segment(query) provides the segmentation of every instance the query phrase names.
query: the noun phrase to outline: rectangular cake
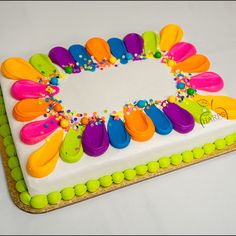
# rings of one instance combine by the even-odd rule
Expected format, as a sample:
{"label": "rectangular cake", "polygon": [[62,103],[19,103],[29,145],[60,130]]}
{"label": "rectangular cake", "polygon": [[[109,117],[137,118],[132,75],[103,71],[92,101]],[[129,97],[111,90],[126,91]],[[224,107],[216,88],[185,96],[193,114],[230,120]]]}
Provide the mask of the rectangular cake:
{"label": "rectangular cake", "polygon": [[8,163],[21,201],[35,209],[42,209],[50,205],[57,206],[61,200],[67,201],[81,197],[88,192],[96,195],[96,191],[121,185],[125,181],[134,181],[137,176],[145,178],[146,173],[154,173],[162,169],[166,171],[173,166],[177,167],[183,163],[190,164],[195,160],[228,147],[236,142],[236,100],[227,96],[227,92],[223,88],[224,83],[219,74],[210,71],[210,62],[207,57],[199,53],[192,44],[182,41],[183,31],[179,26],[172,24],[166,26],[158,33],[149,31],[142,34],[132,33],[125,36],[123,40],[116,38],[105,39],[95,37],[88,40],[86,45],[73,45],[68,49],[61,47],[56,47],[47,52],[34,55],[30,58],[10,58],[2,63],[0,79],[2,95],[4,102],[0,117],[1,125],[0,129],[9,159]]}

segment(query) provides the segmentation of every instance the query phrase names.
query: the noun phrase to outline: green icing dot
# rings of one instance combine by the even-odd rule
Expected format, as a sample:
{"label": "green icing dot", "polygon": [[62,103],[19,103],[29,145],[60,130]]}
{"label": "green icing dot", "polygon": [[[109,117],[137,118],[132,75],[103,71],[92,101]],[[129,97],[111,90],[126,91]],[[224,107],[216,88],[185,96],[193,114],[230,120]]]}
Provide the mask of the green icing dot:
{"label": "green icing dot", "polygon": [[137,175],[141,175],[141,176],[145,174],[146,174],[146,173],[148,169],[149,168],[145,165],[139,165],[135,167],[135,170]]}
{"label": "green icing dot", "polygon": [[30,205],[31,197],[28,192],[24,191],[26,192],[22,192],[20,195],[20,198],[21,202],[25,204],[26,205]]}
{"label": "green icing dot", "polygon": [[182,154],[183,162],[188,163],[192,162],[193,158],[193,152],[189,151],[184,151]]}
{"label": "green icing dot", "polygon": [[121,184],[119,183],[123,182],[124,178],[124,173],[122,172],[116,172],[112,174],[112,178],[114,183],[117,184]]}
{"label": "green icing dot", "polygon": [[159,163],[155,161],[151,161],[153,162],[149,162],[147,165],[148,169],[148,172],[153,173],[157,172],[159,168]]}
{"label": "green icing dot", "polygon": [[236,133],[232,134],[234,135],[234,139],[236,143]]}
{"label": "green icing dot", "polygon": [[156,51],[158,52],[155,52],[154,57],[159,59],[160,57],[161,59],[162,55],[160,51]]}
{"label": "green icing dot", "polygon": [[181,164],[182,162],[182,155],[180,154],[174,154],[170,157],[171,159],[171,164],[176,166]]}
{"label": "green icing dot", "polygon": [[131,181],[129,180],[133,180],[136,176],[136,171],[133,169],[128,169],[124,171],[124,177],[125,179]]}
{"label": "green icing dot", "polygon": [[0,104],[3,104],[4,103],[3,98],[4,97],[0,96]]}
{"label": "green icing dot", "polygon": [[47,195],[47,199],[49,204],[52,205],[58,204],[61,200],[62,197],[60,192],[52,192]]}
{"label": "green icing dot", "polygon": [[30,201],[30,205],[34,208],[36,209],[40,209],[45,208],[48,204],[47,196],[45,195],[35,195],[37,196],[33,196]]}
{"label": "green icing dot", "polygon": [[17,157],[15,156],[13,156],[9,158],[8,161],[8,165],[10,169],[13,169],[19,166],[19,162]]}
{"label": "green icing dot", "polygon": [[225,137],[225,141],[227,145],[231,145],[234,144],[234,135],[232,134],[233,135],[228,135]]}
{"label": "green icing dot", "polygon": [[17,191],[21,193],[22,192],[28,191],[27,190],[27,188],[24,180],[21,180],[17,182],[15,186]]}
{"label": "green icing dot", "polygon": [[101,186],[104,187],[108,187],[112,185],[113,181],[112,182],[112,177],[110,176],[104,176],[100,178],[99,181]]}
{"label": "green icing dot", "polygon": [[197,159],[201,158],[201,156],[202,158],[204,154],[204,150],[202,148],[198,147],[196,148],[195,148],[192,150],[194,158]]}
{"label": "green icing dot", "polygon": [[70,74],[74,71],[73,70],[71,67],[67,66],[64,68],[66,73]]}
{"label": "green icing dot", "polygon": [[77,196],[81,196],[85,194],[87,192],[87,188],[85,184],[78,184],[74,187],[75,193]]}
{"label": "green icing dot", "polygon": [[16,150],[14,144],[11,144],[7,146],[6,151],[6,152],[9,157],[12,156],[16,155]]}
{"label": "green icing dot", "polygon": [[216,149],[220,150],[225,148],[226,144],[226,143],[224,139],[217,139],[214,144],[215,144]]}
{"label": "green icing dot", "polygon": [[212,153],[213,153],[213,152],[215,149],[215,145],[212,143],[207,143],[209,144],[205,144],[203,147],[203,149],[206,155],[208,155]]}
{"label": "green icing dot", "polygon": [[163,157],[159,159],[159,164],[160,168],[166,168],[170,166],[170,158],[166,157]]}
{"label": "green icing dot", "polygon": [[70,187],[66,188],[61,191],[61,195],[63,200],[68,201],[74,198],[75,194],[74,188],[73,187]]}
{"label": "green icing dot", "polygon": [[5,137],[10,135],[11,134],[9,125],[7,124],[5,124],[1,126],[0,129],[0,135],[5,138]]}
{"label": "green icing dot", "polygon": [[12,136],[8,136],[4,138],[3,143],[5,147],[6,147],[11,144],[13,144],[13,141]]}
{"label": "green icing dot", "polygon": [[89,180],[86,184],[87,188],[90,193],[96,192],[98,189],[100,185],[100,182],[97,180]]}
{"label": "green icing dot", "polygon": [[0,115],[4,115],[6,112],[5,108],[3,104],[0,104]]}
{"label": "green icing dot", "polygon": [[7,124],[8,123],[7,118],[7,116],[5,115],[1,115],[0,118],[0,125]]}
{"label": "green icing dot", "polygon": [[23,175],[20,167],[18,167],[14,168],[11,172],[12,178],[16,181],[22,180],[23,179]]}
{"label": "green icing dot", "polygon": [[2,96],[2,90],[0,88],[0,96]]}

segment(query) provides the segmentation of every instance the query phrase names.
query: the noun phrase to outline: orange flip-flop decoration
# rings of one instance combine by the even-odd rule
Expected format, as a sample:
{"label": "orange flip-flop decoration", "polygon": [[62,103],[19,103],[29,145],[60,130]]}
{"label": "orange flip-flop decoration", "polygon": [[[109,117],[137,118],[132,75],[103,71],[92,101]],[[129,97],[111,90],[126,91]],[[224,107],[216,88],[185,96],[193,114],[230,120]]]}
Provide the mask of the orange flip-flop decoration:
{"label": "orange flip-flop decoration", "polygon": [[124,111],[125,127],[127,131],[130,135],[133,140],[138,141],[144,141],[148,140],[154,135],[155,131],[155,127],[152,121],[143,111],[143,110],[138,109],[130,111],[127,111],[127,109],[125,106]]}
{"label": "orange flip-flop decoration", "polygon": [[14,80],[22,80],[22,79],[27,80],[36,81],[34,82],[40,81],[38,80],[45,77],[37,71],[30,63],[21,58],[14,58],[14,57],[6,60],[2,63],[1,70],[3,75],[8,78]]}
{"label": "orange flip-flop decoration", "polygon": [[59,156],[59,152],[62,141],[64,134],[64,130],[60,129],[50,137],[46,139],[46,141],[44,145],[30,155],[30,156],[27,163],[27,170],[28,174],[32,176],[32,177],[41,178],[48,176],[54,169],[57,163]]}
{"label": "orange flip-flop decoration", "polygon": [[227,119],[231,120],[235,120],[236,118],[236,99],[231,97],[218,95],[220,96],[214,95],[203,95],[195,94],[195,95],[192,99],[198,103],[203,106],[207,106],[208,107],[221,116]]}
{"label": "orange flip-flop decoration", "polygon": [[204,72],[208,71],[210,67],[210,63],[209,59],[205,56],[200,54],[196,54],[177,64],[172,67],[172,72],[174,72],[177,70],[179,70],[188,73],[195,73]]}
{"label": "orange flip-flop decoration", "polygon": [[114,59],[114,58],[111,53],[109,45],[104,39],[95,37],[90,39],[86,42],[86,43],[85,47],[89,54],[94,57],[97,62],[100,63],[102,63],[105,59],[107,64],[108,63],[111,62],[112,64],[112,59]]}
{"label": "orange flip-flop decoration", "polygon": [[16,120],[24,122],[26,121],[30,121],[46,113],[49,106],[49,105],[53,103],[50,101],[48,102],[44,100],[46,99],[24,99],[16,103],[13,109],[13,115]]}
{"label": "orange flip-flop decoration", "polygon": [[178,25],[174,24],[167,24],[160,32],[160,49],[163,51],[169,51],[172,47],[172,46],[181,41],[181,40],[183,36],[183,31]]}

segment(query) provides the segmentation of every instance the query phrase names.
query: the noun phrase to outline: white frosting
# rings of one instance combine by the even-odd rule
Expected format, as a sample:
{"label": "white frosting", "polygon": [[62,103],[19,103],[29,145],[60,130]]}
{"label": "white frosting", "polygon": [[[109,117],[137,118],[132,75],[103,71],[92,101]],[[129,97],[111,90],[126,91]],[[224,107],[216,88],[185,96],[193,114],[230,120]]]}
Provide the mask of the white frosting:
{"label": "white frosting", "polygon": [[[55,169],[49,176],[40,179],[29,176],[26,171],[26,165],[29,155],[44,143],[43,141],[35,145],[27,145],[22,142],[19,137],[20,130],[25,123],[19,122],[14,119],[12,115],[12,109],[17,101],[10,95],[10,89],[14,81],[1,77],[1,84],[8,118],[20,163],[26,184],[31,195],[42,194],[46,194],[53,191],[59,191],[65,187],[72,186],[78,183],[84,183],[90,179],[97,179],[102,176],[111,174],[117,171],[122,171],[128,168],[132,168],[139,164],[145,164],[150,161],[157,160],[161,157],[188,150],[223,137],[236,131],[236,121],[228,120],[219,117],[204,127],[196,123],[194,130],[187,134],[180,134],[174,131],[170,134],[166,136],[162,136],[156,133],[153,138],[145,142],[136,142],[132,140],[130,144],[127,148],[119,150],[110,146],[107,152],[99,157],[91,157],[84,154],[82,158],[79,162],[72,164],[65,163],[59,158],[58,162]],[[62,89],[57,98],[62,99],[63,103],[67,109],[75,110],[82,113],[85,112],[91,113],[95,111],[102,115],[104,109],[113,110],[122,110],[122,106],[128,102],[141,99],[163,99],[171,95],[175,94],[175,84],[172,77],[169,73],[169,68],[155,60],[148,59],[140,62],[130,62],[129,65],[121,65],[117,68],[111,68],[101,71],[97,70],[95,73],[89,72],[83,72],[79,74],[71,75],[60,83]],[[35,119],[37,120],[42,119],[42,117]]]}

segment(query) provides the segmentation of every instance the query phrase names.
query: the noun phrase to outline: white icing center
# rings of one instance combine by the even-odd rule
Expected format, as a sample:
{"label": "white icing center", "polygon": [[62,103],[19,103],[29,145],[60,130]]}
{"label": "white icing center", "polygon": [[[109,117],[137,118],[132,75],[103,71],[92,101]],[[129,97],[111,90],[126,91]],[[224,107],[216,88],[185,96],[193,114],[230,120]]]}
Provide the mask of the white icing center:
{"label": "white icing center", "polygon": [[68,78],[60,81],[60,85],[61,90],[58,96],[65,108],[82,113],[86,112],[90,114],[97,111],[100,115],[104,115],[103,112],[106,108],[110,113],[114,110],[122,110],[122,108],[126,103],[133,102],[136,100],[144,99],[149,100],[149,99],[160,100],[167,99],[168,96],[175,94],[176,90],[175,83],[168,67],[164,64],[160,63],[160,61],[155,59],[147,59],[147,60],[131,62],[128,64],[115,67],[106,68],[102,70],[97,69],[95,72],[83,71],[79,74],[68,75]]}

